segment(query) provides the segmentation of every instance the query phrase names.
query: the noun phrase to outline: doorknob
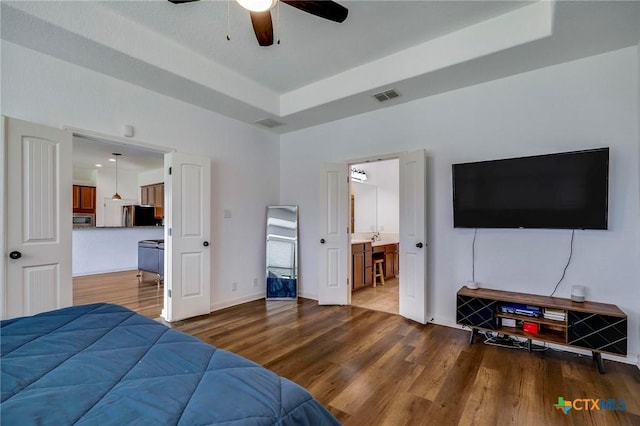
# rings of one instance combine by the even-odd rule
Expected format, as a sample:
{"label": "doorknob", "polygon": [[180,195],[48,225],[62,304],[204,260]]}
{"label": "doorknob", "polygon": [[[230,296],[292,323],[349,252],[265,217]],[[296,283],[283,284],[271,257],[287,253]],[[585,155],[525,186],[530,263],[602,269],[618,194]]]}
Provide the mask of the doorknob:
{"label": "doorknob", "polygon": [[208,247],[209,246],[209,242],[208,241],[204,241],[203,244],[204,247]]}
{"label": "doorknob", "polygon": [[321,239],[320,242],[322,244],[326,243],[325,242],[325,239]]}
{"label": "doorknob", "polygon": [[9,257],[14,260],[20,259],[22,257],[22,253],[18,251],[12,251],[11,253],[10,251]]}
{"label": "doorknob", "polygon": [[416,244],[417,249],[418,248],[422,248],[423,247],[423,243],[420,242]]}

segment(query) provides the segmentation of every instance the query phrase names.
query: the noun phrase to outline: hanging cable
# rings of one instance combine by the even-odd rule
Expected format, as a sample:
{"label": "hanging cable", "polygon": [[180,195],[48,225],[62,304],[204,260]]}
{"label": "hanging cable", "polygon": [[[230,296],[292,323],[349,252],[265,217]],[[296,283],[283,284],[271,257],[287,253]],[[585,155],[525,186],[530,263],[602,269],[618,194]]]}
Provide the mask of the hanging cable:
{"label": "hanging cable", "polygon": [[227,21],[227,33],[226,38],[229,42],[231,40],[230,35],[230,6],[231,0],[227,0],[227,17],[226,15]]}
{"label": "hanging cable", "polygon": [[560,284],[565,277],[566,273],[567,270],[571,261],[573,250],[573,243],[574,239],[575,229],[572,229],[570,244],[570,249],[569,256],[561,277],[557,283],[553,291],[550,296],[551,298],[556,292]]}
{"label": "hanging cable", "polygon": [[280,42],[280,3],[278,0],[276,7],[277,8],[276,13],[276,25],[277,43],[279,46]]}
{"label": "hanging cable", "polygon": [[475,228],[474,233],[474,235],[472,243],[472,282],[475,282],[475,247],[477,232],[477,228]]}

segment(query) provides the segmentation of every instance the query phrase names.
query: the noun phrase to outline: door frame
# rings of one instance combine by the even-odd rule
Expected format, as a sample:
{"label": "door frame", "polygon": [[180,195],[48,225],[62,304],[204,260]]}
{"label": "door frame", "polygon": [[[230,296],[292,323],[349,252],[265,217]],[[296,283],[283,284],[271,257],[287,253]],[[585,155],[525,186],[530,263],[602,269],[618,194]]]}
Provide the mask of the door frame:
{"label": "door frame", "polygon": [[[361,164],[369,162],[383,161],[387,160],[398,159],[402,163],[402,158],[405,153],[420,150],[426,154],[426,150],[423,148],[418,148],[415,150],[409,150],[401,152],[384,154],[385,155],[373,155],[357,159],[344,161],[348,164],[349,171],[354,164]],[[349,235],[349,246],[347,252],[349,257],[348,268],[349,277],[351,278],[353,274],[351,260],[352,256],[351,249],[351,232]],[[428,224],[427,211],[425,206],[424,226],[425,232],[428,235]],[[428,290],[428,272],[425,271],[425,279],[423,284],[425,295]],[[425,181],[425,198],[428,202],[428,185]],[[424,308],[426,314],[428,314],[428,304],[426,298]],[[402,286],[399,286],[398,297],[400,300]],[[425,256],[425,270],[427,268],[428,256]],[[351,204],[349,201],[348,215],[351,211]],[[428,247],[428,242],[426,239],[424,242],[425,247]],[[400,172],[402,169],[402,164],[399,163]],[[402,184],[402,177],[401,176],[399,185],[403,185]],[[402,210],[398,211],[401,219]],[[401,192],[403,188],[399,186],[398,190]],[[402,252],[399,240],[399,251]],[[427,170],[425,170],[425,179],[427,176]],[[402,209],[402,203],[400,203],[400,209]],[[429,321],[425,317],[425,323]],[[349,302],[351,305],[351,300],[349,297]],[[352,291],[349,287],[348,292]],[[425,159],[425,168],[426,166],[426,157]],[[402,315],[399,311],[398,315]],[[349,193],[350,198],[350,190]]]}
{"label": "door frame", "polygon": [[[0,227],[3,237],[0,238],[0,253],[6,256],[7,250],[7,228],[8,220],[7,187],[7,174],[6,159],[8,147],[8,143],[5,126],[5,118],[0,115],[0,138],[2,139],[3,145],[0,151],[0,165],[3,166],[0,175]],[[0,319],[4,319],[6,314],[6,295],[5,291],[6,287],[7,274],[6,259],[0,260]]]}
{"label": "door frame", "polygon": [[[165,153],[176,152],[176,149],[149,143],[134,139],[110,135],[70,126],[62,126],[61,128],[71,133],[73,137],[81,137],[89,139],[103,141],[106,143],[117,143],[156,151],[164,156]],[[166,289],[170,287],[170,283],[165,282],[163,296],[163,305],[166,304],[167,293]],[[165,270],[163,274],[166,280],[170,280],[166,273],[167,268],[166,255],[165,257]],[[164,224],[165,231],[173,225],[169,221]],[[163,159],[163,170],[166,170],[166,159]],[[165,184],[165,199],[166,197],[167,187]]]}
{"label": "door frame", "polygon": [[[394,159],[399,160],[402,153],[399,152],[395,153],[391,153],[380,155],[373,155],[357,159],[347,160],[348,170],[350,174],[351,167],[357,164],[372,163],[381,161],[394,160]],[[353,275],[352,254],[352,245],[351,243],[353,231],[354,230],[350,229],[349,238],[349,246],[347,250],[348,256],[348,274],[350,280]],[[349,215],[352,215],[352,207],[349,201]],[[349,291],[349,304],[351,304],[351,291]],[[348,189],[349,197],[351,196],[351,188]],[[400,288],[398,288],[398,299],[400,296]],[[349,177],[349,185],[351,185],[351,180]],[[346,221],[350,224],[350,219]],[[350,283],[352,287],[354,283]]]}

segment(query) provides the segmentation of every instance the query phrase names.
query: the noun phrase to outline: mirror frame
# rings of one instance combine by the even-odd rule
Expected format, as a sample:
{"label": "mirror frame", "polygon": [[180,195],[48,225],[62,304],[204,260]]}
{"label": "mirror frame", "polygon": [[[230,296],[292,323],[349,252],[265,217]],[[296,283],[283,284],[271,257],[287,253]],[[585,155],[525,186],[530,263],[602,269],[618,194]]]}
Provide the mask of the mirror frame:
{"label": "mirror frame", "polygon": [[[299,218],[297,205],[273,205],[267,206],[266,213],[265,266],[266,300],[297,300],[298,296],[298,281],[299,275],[298,270],[299,248],[299,233],[298,226]],[[290,265],[270,265],[270,242],[275,242],[284,243],[293,241],[291,261]],[[280,236],[271,234],[269,229],[275,225],[269,223],[275,219],[283,219],[272,213],[278,210],[290,210],[293,214],[291,218],[293,221],[292,235],[284,235]],[[290,270],[291,274],[282,274],[282,270]]]}

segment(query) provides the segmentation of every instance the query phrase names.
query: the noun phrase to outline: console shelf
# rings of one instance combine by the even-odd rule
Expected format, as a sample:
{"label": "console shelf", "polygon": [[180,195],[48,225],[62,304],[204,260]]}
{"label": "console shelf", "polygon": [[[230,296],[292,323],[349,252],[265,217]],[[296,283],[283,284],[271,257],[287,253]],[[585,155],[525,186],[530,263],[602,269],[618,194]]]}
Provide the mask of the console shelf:
{"label": "console shelf", "polygon": [[[602,352],[625,356],[627,352],[627,315],[615,305],[595,302],[576,303],[568,299],[488,289],[470,289],[464,286],[457,292],[457,323],[471,328],[470,344],[478,329],[527,338],[530,350],[532,340],[547,342],[591,350],[600,372],[605,373],[601,356]],[[552,309],[565,313],[565,321],[501,312],[501,305],[511,303],[533,306],[542,309]],[[536,324],[539,328],[538,334],[525,332],[522,328],[506,326],[502,323],[504,319],[520,321]]]}

